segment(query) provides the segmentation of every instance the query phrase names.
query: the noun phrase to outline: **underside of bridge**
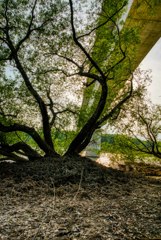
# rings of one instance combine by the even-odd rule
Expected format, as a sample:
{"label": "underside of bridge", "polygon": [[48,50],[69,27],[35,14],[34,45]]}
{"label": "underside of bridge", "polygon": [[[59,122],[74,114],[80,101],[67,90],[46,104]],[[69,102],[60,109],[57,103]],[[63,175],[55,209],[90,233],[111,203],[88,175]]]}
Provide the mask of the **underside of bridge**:
{"label": "underside of bridge", "polygon": [[134,0],[127,18],[125,24],[124,28],[133,27],[137,27],[135,28],[140,29],[139,34],[140,42],[137,46],[136,51],[136,53],[133,66],[134,66],[134,70],[141,63],[144,58],[159,39],[161,36],[161,1],[154,0],[152,1]]}

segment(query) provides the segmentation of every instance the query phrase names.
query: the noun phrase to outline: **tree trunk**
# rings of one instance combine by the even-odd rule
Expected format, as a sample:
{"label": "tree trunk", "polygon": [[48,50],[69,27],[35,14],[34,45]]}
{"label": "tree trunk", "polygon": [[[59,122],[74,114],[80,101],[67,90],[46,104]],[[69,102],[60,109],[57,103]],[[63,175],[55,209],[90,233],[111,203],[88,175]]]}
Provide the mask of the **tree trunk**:
{"label": "tree trunk", "polygon": [[29,79],[27,74],[22,65],[19,59],[17,51],[18,51],[14,46],[10,38],[8,30],[6,34],[7,39],[7,43],[11,51],[11,55],[14,60],[16,64],[16,66],[20,73],[24,81],[27,88],[36,101],[39,107],[42,119],[42,125],[43,129],[44,139],[47,145],[52,149],[51,153],[57,155],[58,155],[55,150],[53,144],[51,133],[51,130],[49,118],[46,105],[45,104],[43,100],[38,93],[33,87]]}
{"label": "tree trunk", "polygon": [[71,143],[65,155],[71,155],[80,153],[88,144],[90,141],[94,132],[98,127],[98,126],[97,122],[103,111],[106,103],[107,93],[108,95],[108,89],[107,84],[105,79],[104,78],[101,82],[101,96],[99,102],[95,111],[91,117],[83,127]]}

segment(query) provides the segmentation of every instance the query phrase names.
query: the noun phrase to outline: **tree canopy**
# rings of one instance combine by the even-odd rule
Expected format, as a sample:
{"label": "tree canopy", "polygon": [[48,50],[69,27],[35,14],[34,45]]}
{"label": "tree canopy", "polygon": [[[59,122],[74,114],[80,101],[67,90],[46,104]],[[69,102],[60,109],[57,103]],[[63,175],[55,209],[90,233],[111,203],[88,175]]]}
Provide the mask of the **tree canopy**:
{"label": "tree canopy", "polygon": [[[66,145],[64,154],[79,154],[88,144],[94,132],[105,124],[108,120],[117,118],[123,105],[133,96],[133,76],[131,68],[131,59],[135,48],[134,39],[137,45],[138,38],[136,29],[121,30],[121,17],[126,9],[128,1],[121,0],[99,1],[72,1],[44,0],[25,1],[5,0],[0,2],[0,73],[0,105],[0,132],[5,135],[6,141],[1,141],[0,154],[14,160],[34,159],[44,156],[59,156],[56,147],[57,133],[66,132]],[[70,129],[74,132],[68,135]]]}

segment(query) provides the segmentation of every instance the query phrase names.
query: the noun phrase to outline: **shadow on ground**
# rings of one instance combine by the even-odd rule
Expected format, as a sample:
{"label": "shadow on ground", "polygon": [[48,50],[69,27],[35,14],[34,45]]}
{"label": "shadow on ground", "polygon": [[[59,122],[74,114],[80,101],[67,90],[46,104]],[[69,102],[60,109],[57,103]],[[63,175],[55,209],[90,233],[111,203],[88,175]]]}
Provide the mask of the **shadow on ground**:
{"label": "shadow on ground", "polygon": [[4,240],[17,239],[37,239],[71,240],[84,239],[89,240],[138,239],[161,239],[161,181],[157,179],[146,178],[143,174],[130,172],[125,172],[104,167],[86,158],[76,157],[71,158],[43,159],[39,161],[15,164],[3,163],[0,164],[0,207],[1,211],[0,216],[0,239]]}

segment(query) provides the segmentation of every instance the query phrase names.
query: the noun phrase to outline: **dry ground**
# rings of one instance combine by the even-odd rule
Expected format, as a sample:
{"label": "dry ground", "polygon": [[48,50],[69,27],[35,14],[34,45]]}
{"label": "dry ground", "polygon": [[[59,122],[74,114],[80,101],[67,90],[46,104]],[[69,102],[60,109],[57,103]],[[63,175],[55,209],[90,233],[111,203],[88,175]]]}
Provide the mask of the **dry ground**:
{"label": "dry ground", "polygon": [[116,170],[102,167],[88,159],[84,158],[65,158],[54,160],[48,159],[30,163],[16,164],[1,163],[0,168],[0,240],[38,240],[42,239],[49,240],[108,240],[152,239],[161,239],[161,180],[157,179],[147,178],[145,176],[136,174],[123,172]]}

